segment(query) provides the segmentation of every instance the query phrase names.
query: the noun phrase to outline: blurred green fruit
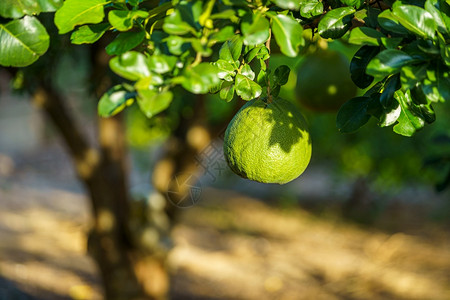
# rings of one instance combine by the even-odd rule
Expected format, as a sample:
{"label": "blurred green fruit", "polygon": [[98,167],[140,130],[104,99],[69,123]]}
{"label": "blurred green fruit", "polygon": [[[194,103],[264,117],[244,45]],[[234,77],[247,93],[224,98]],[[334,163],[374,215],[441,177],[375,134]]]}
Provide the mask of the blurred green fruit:
{"label": "blurred green fruit", "polygon": [[344,55],[334,50],[324,50],[320,49],[315,52],[306,56],[300,66],[297,73],[297,77],[296,96],[300,103],[305,107],[311,110],[321,112],[333,112],[338,110],[342,104],[356,96],[357,88],[351,80],[348,61]]}

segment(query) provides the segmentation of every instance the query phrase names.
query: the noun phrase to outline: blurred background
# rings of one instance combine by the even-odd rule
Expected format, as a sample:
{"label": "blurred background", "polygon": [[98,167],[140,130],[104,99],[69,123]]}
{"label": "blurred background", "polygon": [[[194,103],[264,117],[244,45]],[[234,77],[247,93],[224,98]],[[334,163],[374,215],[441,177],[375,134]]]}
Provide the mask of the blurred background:
{"label": "blurred background", "polygon": [[[374,118],[356,133],[342,135],[335,127],[336,112],[313,112],[296,100],[297,69],[301,68],[304,56],[291,60],[275,53],[269,63],[274,67],[285,64],[292,68],[288,83],[281,90],[281,96],[296,103],[308,119],[313,143],[313,156],[309,167],[299,178],[283,186],[261,184],[240,178],[229,170],[223,157],[222,138],[226,125],[244,101],[235,99],[228,103],[213,95],[199,97],[180,91],[167,111],[148,120],[134,104],[119,117],[124,125],[126,148],[127,192],[131,195],[129,227],[139,247],[154,249],[156,243],[163,253],[170,280],[169,296],[175,299],[450,299],[450,188],[446,188],[450,151],[450,110],[447,102],[437,107],[437,121],[410,139],[391,132],[393,128],[378,128]],[[67,49],[62,39],[56,46],[65,49],[57,54],[50,52],[32,67],[19,70],[0,70],[0,299],[104,299],[101,277],[97,265],[87,252],[88,234],[94,222],[89,195],[74,169],[73,160],[58,130],[47,117],[28,88],[39,84],[37,77],[51,76],[52,88],[63,98],[67,109],[89,142],[99,146],[96,87],[109,86],[120,80],[106,70],[99,81],[92,80],[97,70],[91,60],[97,50],[82,46]],[[348,58],[357,50],[339,41],[327,46]],[[161,220],[159,213],[163,206],[170,218]],[[96,52],[100,63],[106,66],[108,60]]]}

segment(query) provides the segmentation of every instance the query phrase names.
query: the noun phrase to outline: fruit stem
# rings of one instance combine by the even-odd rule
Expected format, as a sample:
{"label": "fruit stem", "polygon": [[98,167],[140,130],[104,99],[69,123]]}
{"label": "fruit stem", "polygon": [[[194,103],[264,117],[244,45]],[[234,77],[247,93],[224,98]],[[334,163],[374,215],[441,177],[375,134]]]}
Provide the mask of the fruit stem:
{"label": "fruit stem", "polygon": [[[271,52],[270,47],[271,38],[272,32],[271,34],[271,30],[269,27],[269,36],[267,40],[265,45],[268,50],[269,54],[269,56],[265,61],[266,67],[266,71],[269,67],[270,53]],[[268,76],[267,78],[267,102],[269,105],[272,101],[272,97],[270,87],[270,80]]]}

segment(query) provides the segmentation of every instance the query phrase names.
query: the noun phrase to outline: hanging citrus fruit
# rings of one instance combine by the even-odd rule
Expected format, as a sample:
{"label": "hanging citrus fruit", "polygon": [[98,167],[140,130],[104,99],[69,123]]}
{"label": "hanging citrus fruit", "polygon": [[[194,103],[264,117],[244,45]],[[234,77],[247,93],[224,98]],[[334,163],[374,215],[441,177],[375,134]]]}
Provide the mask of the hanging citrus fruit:
{"label": "hanging citrus fruit", "polygon": [[291,102],[278,98],[269,103],[259,99],[253,100],[247,103],[239,110],[230,123],[225,133],[224,144],[224,151],[225,157],[231,169],[240,176],[259,182],[284,184],[293,180],[303,173],[310,161],[312,147],[309,133],[305,119],[299,110]]}

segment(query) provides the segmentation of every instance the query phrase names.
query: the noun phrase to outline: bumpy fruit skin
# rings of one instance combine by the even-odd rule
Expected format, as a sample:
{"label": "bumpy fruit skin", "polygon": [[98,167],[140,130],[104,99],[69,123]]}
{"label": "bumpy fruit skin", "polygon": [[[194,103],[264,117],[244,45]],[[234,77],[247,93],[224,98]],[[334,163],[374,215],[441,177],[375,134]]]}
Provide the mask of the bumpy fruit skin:
{"label": "bumpy fruit skin", "polygon": [[305,119],[299,110],[291,102],[278,98],[268,104],[259,99],[253,100],[245,104],[237,113],[229,124],[225,133],[224,144],[224,154],[230,168],[238,175],[258,182],[284,184],[293,180],[302,174],[310,162],[312,149],[310,137]]}
{"label": "bumpy fruit skin", "polygon": [[314,53],[307,55],[299,68],[297,74],[297,83],[296,90],[297,98],[301,104],[312,111],[325,112],[334,112],[338,110],[342,104],[356,96],[357,88],[351,80],[348,61],[344,55],[336,51],[330,50],[319,50]]}

